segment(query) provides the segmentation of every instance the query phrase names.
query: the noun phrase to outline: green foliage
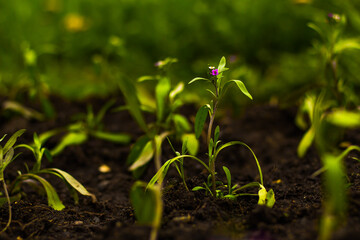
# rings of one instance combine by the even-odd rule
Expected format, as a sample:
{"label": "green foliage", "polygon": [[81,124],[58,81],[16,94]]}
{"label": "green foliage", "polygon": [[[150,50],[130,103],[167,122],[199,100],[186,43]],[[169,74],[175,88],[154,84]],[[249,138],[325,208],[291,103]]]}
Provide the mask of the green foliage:
{"label": "green foliage", "polygon": [[152,231],[150,236],[150,240],[155,240],[157,235],[158,229],[160,228],[162,216],[163,208],[163,204],[162,202],[160,186],[155,185],[148,188],[146,183],[140,181],[136,181],[132,187],[130,194],[130,198],[135,214],[138,223],[143,225],[147,225],[152,227]]}
{"label": "green foliage", "polygon": [[[174,137],[178,140],[189,139],[189,146],[192,144],[189,148],[192,153],[196,153],[198,146],[197,140],[190,135],[191,126],[186,118],[177,112],[179,108],[184,104],[181,94],[184,89],[184,84],[180,82],[173,87],[169,75],[169,69],[171,64],[178,61],[173,58],[167,58],[164,60],[159,61],[155,64],[160,71],[159,75],[151,76],[144,76],[139,78],[137,85],[126,79],[121,79],[120,88],[125,98],[126,106],[119,109],[127,109],[140,126],[144,132],[144,136],[140,137],[133,146],[127,160],[128,167],[135,177],[140,176],[151,159],[154,159],[156,169],[160,169],[161,163],[162,142],[168,137]],[[148,113],[154,114],[156,119],[155,122],[147,124],[144,119],[143,115],[143,111],[148,111]],[[150,91],[146,88],[141,89],[139,85],[149,81],[154,84],[150,87]]]}
{"label": "green foliage", "polygon": [[91,136],[97,138],[108,141],[121,144],[125,144],[129,143],[131,139],[129,135],[124,133],[117,133],[105,131],[103,127],[102,121],[106,113],[114,103],[114,101],[110,101],[102,107],[96,115],[93,112],[92,108],[89,105],[88,110],[86,115],[80,115],[79,120],[65,127],[61,128],[54,129],[43,133],[39,136],[39,141],[43,143],[51,137],[60,134],[64,134],[61,139],[59,143],[50,151],[53,156],[60,154],[66,147],[73,145],[79,145],[87,141]]}
{"label": "green foliage", "polygon": [[[243,94],[252,99],[245,86],[241,81],[237,80],[227,81],[224,86],[223,76],[223,72],[227,70],[225,57],[222,57],[219,63],[218,68],[212,67],[209,68],[211,77],[210,79],[202,78],[195,78],[188,83],[193,83],[197,81],[204,80],[210,82],[214,89],[213,91],[209,89],[208,90],[213,96],[213,100],[208,104],[201,107],[198,111],[195,118],[195,137],[199,138],[203,129],[208,115],[210,115],[207,134],[208,154],[208,164],[193,155],[187,155],[187,142],[183,142],[182,153],[177,152],[170,143],[171,146],[177,157],[172,158],[165,162],[154,176],[148,183],[148,187],[152,187],[157,183],[162,184],[163,180],[167,173],[170,166],[174,165],[183,181],[185,188],[188,189],[185,179],[184,166],[184,159],[188,158],[196,161],[202,165],[207,170],[209,174],[207,181],[203,183],[203,186],[197,186],[192,189],[194,191],[204,190],[213,197],[235,199],[239,196],[248,195],[254,195],[246,193],[238,193],[238,191],[251,187],[257,187],[260,191],[255,195],[259,196],[259,204],[265,204],[269,207],[273,206],[275,202],[274,192],[271,189],[268,193],[263,185],[263,177],[260,165],[256,156],[250,147],[244,143],[239,141],[233,141],[223,144],[219,141],[220,131],[219,125],[216,127],[212,135],[212,130],[215,118],[217,108],[218,100],[222,98],[225,92],[228,83],[235,82]],[[216,170],[215,163],[219,153],[226,148],[235,145],[240,145],[245,147],[252,153],[259,171],[260,183],[251,183],[243,186],[231,185],[231,175],[230,171],[227,167],[223,166],[227,181],[227,185],[224,184],[216,179]]]}
{"label": "green foliage", "polygon": [[17,145],[16,148],[25,148],[29,150],[34,154],[35,160],[32,170],[27,173],[21,174],[23,173],[19,172],[19,176],[12,182],[12,187],[11,191],[12,195],[16,195],[22,192],[21,185],[27,182],[27,180],[34,180],[38,182],[42,185],[45,190],[47,197],[48,201],[48,205],[57,210],[61,210],[65,207],[62,202],[59,198],[56,191],[52,186],[47,180],[40,176],[40,174],[51,174],[56,176],[60,178],[66,184],[70,191],[76,203],[78,202],[78,198],[77,191],[81,194],[86,196],[90,196],[96,202],[96,197],[92,194],[88,192],[84,186],[68,173],[59,169],[55,168],[51,168],[41,169],[41,163],[44,154],[48,159],[48,160],[52,160],[52,157],[50,153],[46,148],[42,147],[42,143],[35,132],[34,137],[33,136],[34,141],[33,145],[21,144]]}

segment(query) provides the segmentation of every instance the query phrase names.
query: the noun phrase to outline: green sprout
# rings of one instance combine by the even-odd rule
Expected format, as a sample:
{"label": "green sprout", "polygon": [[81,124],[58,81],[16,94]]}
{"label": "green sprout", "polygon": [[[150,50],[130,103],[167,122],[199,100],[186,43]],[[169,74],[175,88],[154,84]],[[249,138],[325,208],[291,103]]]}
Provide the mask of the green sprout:
{"label": "green sprout", "polygon": [[116,102],[112,100],[108,102],[101,108],[97,114],[94,114],[91,106],[88,105],[87,114],[83,114],[78,116],[78,120],[71,124],[63,128],[59,128],[55,129],[42,133],[39,137],[39,141],[43,143],[50,138],[54,136],[65,132],[65,134],[62,138],[60,142],[56,145],[54,149],[50,150],[51,155],[55,156],[59,154],[67,147],[71,145],[78,145],[83,143],[87,141],[90,136],[104,140],[116,143],[125,144],[129,143],[131,139],[129,135],[124,133],[116,133],[105,131],[103,126],[102,121],[106,113],[112,105]]}
{"label": "green sprout", "polygon": [[18,171],[19,174],[15,180],[13,181],[11,186],[12,190],[12,194],[16,194],[21,193],[21,186],[23,183],[30,182],[33,187],[39,188],[36,182],[40,183],[47,194],[48,204],[50,206],[56,210],[61,210],[65,207],[62,202],[59,198],[57,192],[48,181],[44,178],[39,175],[44,174],[51,174],[56,176],[60,178],[66,184],[69,189],[76,204],[78,203],[78,193],[86,196],[90,196],[95,203],[96,199],[95,195],[88,192],[84,186],[68,173],[62,170],[55,168],[48,168],[42,169],[41,166],[42,159],[44,155],[51,161],[52,157],[49,150],[43,147],[41,142],[39,138],[35,132],[33,137],[34,141],[33,145],[21,144],[17,145],[16,148],[25,148],[29,150],[33,153],[35,160],[33,167],[30,171],[26,165],[27,173],[22,173]]}
{"label": "green sprout", "polygon": [[[20,155],[18,154],[14,156],[14,149],[13,147],[16,142],[17,138],[21,136],[25,131],[26,130],[22,129],[14,133],[9,139],[4,146],[0,146],[0,180],[2,184],[4,191],[6,200],[8,204],[8,208],[9,214],[8,221],[6,225],[0,232],[1,233],[5,231],[10,225],[12,218],[11,201],[15,199],[10,198],[7,187],[6,182],[4,178],[4,172],[7,166]],[[6,135],[6,134],[0,139],[0,143],[1,142],[5,139]],[[4,201],[0,201],[1,204]],[[2,200],[1,197],[0,200]]]}
{"label": "green sprout", "polygon": [[[216,127],[213,134],[213,127],[219,100],[224,96],[227,89],[233,82],[240,90],[243,94],[252,99],[252,97],[246,88],[243,82],[239,80],[232,80],[225,82],[223,79],[223,72],[229,69],[225,67],[226,63],[225,57],[222,57],[218,66],[218,68],[212,67],[209,68],[211,77],[210,79],[198,77],[190,81],[189,84],[202,80],[208,82],[213,86],[213,89],[206,89],[213,96],[213,100],[210,103],[200,107],[196,115],[195,122],[195,134],[198,139],[201,135],[208,115],[210,115],[207,134],[206,138],[208,147],[208,164],[202,160],[193,155],[185,154],[185,147],[183,146],[182,154],[176,153],[177,156],[165,162],[161,168],[149,182],[147,187],[150,187],[157,183],[161,184],[171,164],[174,164],[181,177],[186,188],[187,188],[184,177],[183,159],[188,158],[195,160],[205,168],[209,174],[207,182],[204,182],[204,186],[199,186],[192,189],[193,190],[204,190],[215,198],[228,198],[235,199],[236,197],[250,194],[239,193],[240,190],[252,187],[257,187],[259,190],[257,196],[259,196],[259,204],[265,204],[270,207],[275,203],[275,199],[273,191],[271,190],[267,192],[263,183],[263,177],[260,165],[256,156],[250,147],[241,141],[233,141],[223,144],[219,141],[220,130],[219,126]],[[227,167],[223,167],[227,178],[227,185],[225,185],[216,179],[216,161],[219,154],[223,149],[235,145],[240,145],[246,148],[252,153],[258,168],[260,178],[260,182],[255,182],[247,184],[243,186],[231,185],[231,176],[230,171]],[[226,188],[227,190],[227,194],[224,193]]]}
{"label": "green sprout", "polygon": [[[191,133],[191,126],[187,119],[182,115],[178,113],[178,109],[185,103],[180,97],[180,93],[184,91],[184,84],[181,82],[172,87],[171,81],[168,75],[170,66],[178,60],[170,57],[164,60],[156,62],[155,66],[159,68],[160,74],[153,76],[144,76],[138,79],[138,84],[136,85],[131,81],[125,78],[119,84],[121,90],[125,98],[126,106],[118,108],[128,110],[145,134],[138,138],[134,144],[127,159],[127,164],[135,177],[141,176],[149,162],[154,158],[155,167],[158,171],[161,167],[162,144],[168,137],[174,137],[179,141],[186,141],[188,145],[188,149],[192,154],[196,154],[199,145],[195,135]],[[140,87],[141,83],[148,82],[148,81],[155,82],[155,88],[152,92]],[[150,123],[147,123],[144,116],[144,112],[155,116],[156,120]]]}

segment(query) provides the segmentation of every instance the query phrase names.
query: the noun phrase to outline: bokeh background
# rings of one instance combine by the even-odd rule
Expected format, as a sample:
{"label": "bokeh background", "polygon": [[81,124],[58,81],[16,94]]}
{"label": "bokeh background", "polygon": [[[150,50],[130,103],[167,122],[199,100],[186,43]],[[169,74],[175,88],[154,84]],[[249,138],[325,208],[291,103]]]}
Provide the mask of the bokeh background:
{"label": "bokeh background", "polygon": [[[15,99],[27,92],[35,85],[41,83],[48,92],[72,99],[79,99],[94,95],[106,96],[118,90],[117,82],[124,78],[129,78],[135,80],[143,75],[155,75],[157,70],[153,63],[167,57],[177,58],[179,62],[174,65],[170,74],[174,82],[181,81],[187,82],[197,76],[206,76],[208,64],[216,65],[222,56],[226,56],[230,68],[229,77],[243,80],[256,101],[278,101],[287,102],[298,89],[316,79],[319,74],[319,59],[313,48],[313,43],[320,40],[320,36],[306,25],[310,22],[326,21],[327,13],[332,12],[346,15],[347,21],[345,36],[358,37],[360,32],[360,1],[348,0],[212,0],[148,0],[144,1],[128,0],[46,0],[14,1],[0,0],[0,95]],[[354,54],[346,64],[352,71],[352,76],[359,82],[359,54]],[[246,99],[233,97],[232,102],[242,101]]]}

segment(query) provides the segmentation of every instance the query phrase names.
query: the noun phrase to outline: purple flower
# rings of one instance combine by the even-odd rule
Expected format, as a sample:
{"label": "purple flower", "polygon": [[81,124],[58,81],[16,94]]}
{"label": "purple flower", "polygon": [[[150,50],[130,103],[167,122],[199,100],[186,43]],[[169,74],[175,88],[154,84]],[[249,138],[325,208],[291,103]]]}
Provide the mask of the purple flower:
{"label": "purple flower", "polygon": [[214,76],[218,75],[219,74],[218,69],[214,69],[210,71],[212,72],[210,74]]}

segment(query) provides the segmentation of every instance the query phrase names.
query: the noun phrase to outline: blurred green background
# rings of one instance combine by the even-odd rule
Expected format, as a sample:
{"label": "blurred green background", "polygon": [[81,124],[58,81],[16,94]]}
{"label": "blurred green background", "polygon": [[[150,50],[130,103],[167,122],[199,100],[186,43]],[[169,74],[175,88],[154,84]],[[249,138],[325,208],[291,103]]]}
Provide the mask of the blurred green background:
{"label": "blurred green background", "polygon": [[[267,101],[271,99],[287,99],[290,94],[317,78],[318,73],[318,59],[312,51],[312,43],[320,37],[306,23],[313,21],[323,21],[329,12],[333,12],[346,15],[347,19],[346,35],[353,37],[359,36],[360,28],[360,1],[344,0],[211,0],[148,0],[144,1],[128,0],[46,0],[14,1],[0,0],[0,95],[16,98],[27,89],[34,85],[34,78],[45,85],[48,91],[72,99],[77,99],[92,95],[106,95],[118,90],[117,83],[122,78],[136,79],[143,75],[151,75],[156,74],[155,62],[168,57],[178,58],[178,62],[172,69],[171,75],[174,81],[188,81],[197,76],[206,76],[208,64],[216,65],[222,56],[226,56],[231,71],[228,73],[231,77],[243,80],[256,101]],[[360,62],[357,53],[349,63],[355,65]],[[360,76],[360,70],[354,70],[354,77]]]}

